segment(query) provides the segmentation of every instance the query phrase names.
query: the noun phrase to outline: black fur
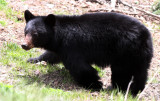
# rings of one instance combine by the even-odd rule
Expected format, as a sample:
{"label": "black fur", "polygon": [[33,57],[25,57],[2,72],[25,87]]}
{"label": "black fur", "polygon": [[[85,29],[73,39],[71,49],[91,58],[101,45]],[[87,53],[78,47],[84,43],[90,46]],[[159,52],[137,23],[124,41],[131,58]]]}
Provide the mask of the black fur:
{"label": "black fur", "polygon": [[138,92],[143,90],[147,79],[147,71],[150,65],[151,59],[153,55],[152,42],[150,33],[146,27],[141,23],[137,20],[131,17],[124,15],[116,13],[100,13],[86,14],[78,16],[60,16],[56,15],[42,16],[33,16],[28,13],[25,16],[27,23],[25,30],[25,34],[31,33],[33,39],[33,43],[35,47],[43,48],[47,51],[38,58],[34,58],[27,60],[30,62],[35,62],[44,60],[53,63],[57,63],[61,61],[64,65],[69,71],[76,81],[82,86],[86,88],[100,89],[102,87],[102,83],[99,81],[99,77],[96,70],[90,65],[95,64],[103,68],[110,65],[112,73],[112,86],[115,88],[119,88],[124,92],[127,88],[128,84],[132,77],[134,77],[133,82],[131,86],[131,91],[133,95],[136,95]]}

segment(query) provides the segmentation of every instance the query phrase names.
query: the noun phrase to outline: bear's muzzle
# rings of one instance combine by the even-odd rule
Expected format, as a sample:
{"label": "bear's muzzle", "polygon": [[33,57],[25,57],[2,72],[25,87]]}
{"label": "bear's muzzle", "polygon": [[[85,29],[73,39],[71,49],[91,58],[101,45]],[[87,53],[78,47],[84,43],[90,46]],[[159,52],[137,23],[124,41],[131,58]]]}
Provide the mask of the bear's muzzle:
{"label": "bear's muzzle", "polygon": [[29,50],[33,48],[34,48],[34,46],[32,42],[32,38],[31,34],[27,34],[25,37],[25,43],[20,46],[25,50]]}

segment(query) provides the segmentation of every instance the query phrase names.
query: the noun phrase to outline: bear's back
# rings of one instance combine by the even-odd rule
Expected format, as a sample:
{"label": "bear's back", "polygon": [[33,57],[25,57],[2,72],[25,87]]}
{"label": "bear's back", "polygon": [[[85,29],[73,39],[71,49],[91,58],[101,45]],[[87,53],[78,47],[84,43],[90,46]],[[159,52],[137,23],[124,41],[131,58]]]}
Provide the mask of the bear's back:
{"label": "bear's back", "polygon": [[[86,14],[78,16],[61,16],[57,22],[58,26],[54,26],[56,27],[55,29],[58,36],[61,40],[60,40],[64,49],[71,51],[78,51],[86,57],[90,59],[86,59],[88,60],[103,60],[99,59],[99,58],[103,58],[105,60],[109,59],[111,62],[112,58],[117,58],[114,56],[119,56],[119,58],[121,54],[121,57],[129,53],[133,55],[136,55],[135,51],[139,51],[140,53],[139,49],[143,46],[147,47],[147,49],[151,49],[153,47],[148,45],[147,41],[151,42],[151,38],[150,33],[146,27],[137,20],[134,18],[124,15],[116,13],[93,13],[89,14]],[[97,56],[99,57],[98,59]]]}

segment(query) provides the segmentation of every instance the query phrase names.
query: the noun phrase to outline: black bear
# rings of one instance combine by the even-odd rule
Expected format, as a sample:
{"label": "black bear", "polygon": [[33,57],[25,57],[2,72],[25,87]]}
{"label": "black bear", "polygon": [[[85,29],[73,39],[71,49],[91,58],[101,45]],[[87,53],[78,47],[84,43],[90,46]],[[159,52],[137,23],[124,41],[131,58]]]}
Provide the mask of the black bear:
{"label": "black bear", "polygon": [[135,95],[140,91],[144,89],[147,78],[148,73],[148,69],[153,55],[152,40],[151,35],[148,29],[144,25],[134,18],[124,15],[116,13],[95,13],[69,16],[65,15],[56,15],[50,14],[47,16],[37,16],[33,15],[30,11],[26,10],[24,14],[26,22],[25,33],[26,44],[21,45],[23,49],[28,50],[35,47],[39,48],[43,48],[47,51],[37,58],[32,58],[27,61],[30,62],[47,61],[50,63],[57,63],[61,62],[64,64],[65,68],[69,70],[69,72],[78,83],[80,85],[83,87],[93,89],[102,89],[102,84],[99,80],[100,78],[97,73],[97,71],[91,66],[94,64],[102,68],[110,65],[112,73],[111,79],[113,88],[118,88],[125,92],[131,79],[133,76],[133,82],[130,88],[132,94]]}

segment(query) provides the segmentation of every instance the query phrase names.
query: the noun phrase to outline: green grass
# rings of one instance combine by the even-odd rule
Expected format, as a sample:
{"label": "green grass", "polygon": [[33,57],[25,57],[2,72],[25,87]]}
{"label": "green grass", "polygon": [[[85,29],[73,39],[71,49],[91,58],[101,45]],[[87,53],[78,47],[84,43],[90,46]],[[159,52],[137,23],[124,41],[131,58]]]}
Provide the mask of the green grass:
{"label": "green grass", "polygon": [[5,1],[7,0],[0,0],[0,11],[1,11],[5,14],[6,18],[10,19],[16,22],[21,22],[17,19],[17,15],[21,15],[23,14],[17,11],[14,11],[13,9],[9,7],[7,2]]}
{"label": "green grass", "polygon": [[4,8],[3,7],[7,6],[7,2],[4,0],[0,0],[0,10]]}
{"label": "green grass", "polygon": [[26,75],[35,76],[34,71],[39,70],[40,70],[40,72],[44,74],[51,71],[59,69],[62,69],[60,68],[56,68],[58,67],[53,68],[51,65],[47,65],[45,66],[40,64],[40,65],[35,64],[31,64],[26,62],[28,58],[32,57],[36,57],[36,56],[40,55],[41,51],[40,53],[37,49],[33,49],[30,51],[26,51],[24,50],[19,46],[13,43],[12,44],[6,43],[4,43],[3,47],[0,52],[1,52],[1,57],[0,62],[4,65],[12,66],[12,73],[15,74],[20,74],[24,73],[24,75]]}
{"label": "green grass", "polygon": [[[120,93],[117,94],[117,92],[112,92],[110,96],[112,97],[106,96],[106,92],[101,91],[97,96],[92,95],[91,92],[89,92],[82,90],[66,91],[59,89],[55,89],[47,87],[43,85],[39,86],[39,84],[34,83],[36,84],[30,85],[29,86],[23,85],[26,87],[21,86],[13,87],[13,86],[1,84],[0,87],[0,101],[109,101],[107,100],[114,101],[124,101],[124,98],[122,94]],[[129,97],[130,98],[126,101],[137,101]]]}
{"label": "green grass", "polygon": [[[82,90],[65,91],[60,89],[55,89],[47,87],[43,85],[40,85],[35,83],[31,85],[15,86],[0,84],[0,101],[108,101],[106,100],[115,101],[123,101],[124,99],[123,95],[120,93],[117,94],[117,92],[112,92],[110,96],[111,96],[109,99],[109,96],[106,96],[106,92],[101,91],[97,96],[92,95],[92,93],[88,91]],[[135,101],[137,100],[133,100],[130,96],[128,101]]]}
{"label": "green grass", "polygon": [[[123,101],[125,96],[121,93],[115,90],[109,91],[105,91],[95,92],[99,95],[94,95],[90,90],[80,89],[74,89],[67,91],[65,89],[61,88],[55,88],[43,83],[44,82],[39,82],[40,77],[35,74],[35,70],[39,70],[41,74],[47,74],[54,71],[61,70],[60,74],[58,75],[64,77],[63,81],[64,85],[66,83],[74,82],[73,81],[67,70],[64,70],[63,65],[61,64],[53,66],[54,65],[45,65],[31,64],[26,62],[27,59],[31,57],[35,57],[41,54],[42,53],[41,51],[37,49],[33,49],[29,51],[24,50],[19,46],[13,43],[4,43],[2,48],[0,50],[0,62],[1,66],[9,66],[11,69],[10,74],[13,79],[14,77],[14,80],[19,80],[16,82],[12,84],[14,85],[9,85],[2,83],[0,83],[0,101],[108,101],[106,100],[115,101]],[[103,71],[96,66],[94,66],[99,72],[100,77],[104,75]],[[129,94],[129,97],[127,101],[136,101],[136,98],[133,99]]]}
{"label": "green grass", "polygon": [[[35,83],[36,84],[30,85],[29,86],[23,85],[26,87],[20,86],[15,87],[17,86],[14,87],[9,85],[7,85],[7,86],[3,84],[0,85],[0,101],[70,101],[72,99],[77,99],[75,98],[79,97],[79,93],[82,93],[80,92],[70,92],[64,91],[60,89],[55,89],[46,87],[42,85],[40,87],[39,85]],[[85,100],[85,97],[82,98]]]}
{"label": "green grass", "polygon": [[2,26],[6,26],[6,22],[4,21],[0,21],[0,23]]}
{"label": "green grass", "polygon": [[101,77],[103,77],[105,73],[105,71],[102,71],[104,70],[95,65],[93,65],[93,69],[94,68],[98,71],[98,75]]}

